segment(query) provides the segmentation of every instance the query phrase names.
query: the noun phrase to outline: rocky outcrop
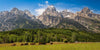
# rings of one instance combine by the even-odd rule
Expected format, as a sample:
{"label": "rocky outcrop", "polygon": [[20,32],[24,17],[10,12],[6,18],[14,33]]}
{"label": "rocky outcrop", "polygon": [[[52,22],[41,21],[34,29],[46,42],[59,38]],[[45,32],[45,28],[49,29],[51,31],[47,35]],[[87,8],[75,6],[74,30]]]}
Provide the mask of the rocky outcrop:
{"label": "rocky outcrop", "polygon": [[28,15],[30,18],[31,19],[36,19],[35,15],[32,15],[30,11],[26,10],[24,10],[24,13]]}
{"label": "rocky outcrop", "polygon": [[100,32],[100,28],[99,30],[100,26],[99,27],[100,23],[100,15],[98,14],[93,13],[89,8],[83,8],[82,11],[78,12],[77,11],[77,15],[74,20],[78,22],[89,30],[96,32]]}
{"label": "rocky outcrop", "polygon": [[56,25],[59,24],[60,20],[62,19],[62,15],[57,11],[56,12],[56,8],[52,5],[50,6],[46,7],[48,8],[43,12],[44,13],[37,18],[41,21],[42,21],[43,24],[47,26],[50,26],[51,27]]}
{"label": "rocky outcrop", "polygon": [[62,17],[60,13],[57,11],[56,12],[56,8],[52,5],[50,7],[49,5],[45,11],[44,11],[42,15],[48,15],[58,17]]}
{"label": "rocky outcrop", "polygon": [[62,11],[61,13],[63,16],[63,18],[67,18],[74,19],[76,15],[74,13],[70,12],[69,12],[66,10]]}
{"label": "rocky outcrop", "polygon": [[40,28],[44,27],[42,23],[38,20],[36,20],[34,15],[33,15],[28,11],[22,11],[16,8],[13,8],[10,12],[8,11],[4,11],[0,12],[0,31],[5,31],[14,29],[19,28]]}
{"label": "rocky outcrop", "polygon": [[77,16],[79,16],[87,18],[95,19],[99,20],[100,18],[100,14],[96,14],[92,12],[89,8],[86,7],[81,10],[83,11],[77,12]]}
{"label": "rocky outcrop", "polygon": [[63,12],[58,12],[54,6],[52,5],[50,6],[46,7],[48,8],[43,12],[43,14],[38,16],[38,19],[35,18],[37,17],[33,15],[27,10],[25,10],[23,11],[16,8],[13,8],[10,12],[8,11],[4,11],[0,12],[0,31],[5,31],[14,29],[19,28],[46,28],[48,27],[51,28],[49,27],[58,28],[73,29],[78,30],[82,30],[89,31],[87,30],[95,32],[100,32],[100,14],[96,14],[94,13],[88,8],[87,7],[82,9],[80,12],[74,13],[66,11],[68,10],[61,11]]}

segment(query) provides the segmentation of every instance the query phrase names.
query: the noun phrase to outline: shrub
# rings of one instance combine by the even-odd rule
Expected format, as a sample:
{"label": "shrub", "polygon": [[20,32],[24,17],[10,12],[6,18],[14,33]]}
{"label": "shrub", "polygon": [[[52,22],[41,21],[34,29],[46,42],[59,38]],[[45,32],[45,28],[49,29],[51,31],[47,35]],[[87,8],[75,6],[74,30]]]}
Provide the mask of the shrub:
{"label": "shrub", "polygon": [[11,46],[16,46],[16,44],[12,44]]}
{"label": "shrub", "polygon": [[39,45],[45,45],[47,43],[39,43]]}
{"label": "shrub", "polygon": [[21,43],[21,47],[22,46],[25,44]]}
{"label": "shrub", "polygon": [[35,45],[35,43],[30,43],[30,45]]}
{"label": "shrub", "polygon": [[25,43],[25,45],[28,45],[28,43]]}

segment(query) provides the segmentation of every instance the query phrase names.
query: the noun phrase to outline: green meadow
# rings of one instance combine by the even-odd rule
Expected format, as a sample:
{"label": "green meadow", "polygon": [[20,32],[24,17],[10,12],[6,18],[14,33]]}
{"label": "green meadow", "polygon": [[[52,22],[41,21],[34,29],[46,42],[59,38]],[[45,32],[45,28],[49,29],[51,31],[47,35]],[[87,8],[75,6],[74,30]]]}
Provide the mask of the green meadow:
{"label": "green meadow", "polygon": [[0,50],[100,50],[100,43],[98,42],[96,43],[72,43],[64,44],[60,44],[46,45],[33,45],[19,46],[10,46],[0,47]]}

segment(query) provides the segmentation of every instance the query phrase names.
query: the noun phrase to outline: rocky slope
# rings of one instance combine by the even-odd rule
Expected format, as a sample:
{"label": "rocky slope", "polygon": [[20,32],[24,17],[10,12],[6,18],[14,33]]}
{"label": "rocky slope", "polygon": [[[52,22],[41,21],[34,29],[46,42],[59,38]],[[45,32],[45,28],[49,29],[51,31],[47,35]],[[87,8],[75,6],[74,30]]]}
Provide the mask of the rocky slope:
{"label": "rocky slope", "polygon": [[75,13],[78,15],[74,17],[76,18],[74,20],[78,22],[82,25],[84,26],[89,30],[96,32],[100,32],[100,15],[98,14],[93,13],[89,8],[83,8],[82,11]]}
{"label": "rocky slope", "polygon": [[44,11],[42,15],[39,15],[38,19],[35,18],[37,17],[33,15],[27,10],[23,11],[16,8],[14,8],[9,12],[10,11],[6,11],[0,12],[0,31],[5,31],[14,29],[19,28],[52,28],[50,27],[57,28],[72,29],[77,30],[83,30],[87,31],[100,32],[100,14],[96,14],[94,13],[88,8],[87,7],[82,9],[80,12],[74,13],[66,11],[68,10],[61,11],[63,12],[58,12],[54,6],[52,4],[50,7],[49,5],[45,11]]}
{"label": "rocky slope", "polygon": [[67,18],[74,19],[76,15],[77,14],[71,13],[73,12],[69,12],[66,10],[62,10],[64,11],[60,12],[63,16],[63,18]]}
{"label": "rocky slope", "polygon": [[41,21],[42,21],[43,24],[47,26],[50,26],[51,27],[56,25],[59,24],[60,20],[62,19],[62,15],[59,13],[57,13],[59,12],[55,10],[57,9],[52,5],[50,6],[43,12],[44,13],[37,18]]}
{"label": "rocky slope", "polygon": [[[14,29],[19,28],[41,28],[45,26],[40,22],[40,21],[35,19],[34,15],[32,15],[27,11],[22,11],[16,8],[13,8],[10,12],[6,11],[0,12],[0,31],[5,31]],[[34,19],[34,20],[33,21],[33,19]]]}

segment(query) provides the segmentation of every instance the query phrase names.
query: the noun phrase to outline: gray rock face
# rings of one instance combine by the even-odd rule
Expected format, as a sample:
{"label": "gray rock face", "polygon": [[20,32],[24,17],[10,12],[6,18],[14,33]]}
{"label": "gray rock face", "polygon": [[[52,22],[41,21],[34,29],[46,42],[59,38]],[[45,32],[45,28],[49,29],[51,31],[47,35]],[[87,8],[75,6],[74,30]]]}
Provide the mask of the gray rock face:
{"label": "gray rock face", "polygon": [[86,7],[87,8],[83,8],[80,12],[77,12],[77,15],[81,16],[86,17],[88,18],[88,14],[92,14],[91,10],[90,9]]}
{"label": "gray rock face", "polygon": [[59,24],[59,23],[62,18],[53,16],[47,15],[41,15],[39,18],[40,22],[41,20],[44,25],[52,27],[58,24]]}
{"label": "gray rock face", "polygon": [[11,13],[16,14],[23,13],[25,13],[21,11],[16,8],[13,8],[11,11]]}
{"label": "gray rock face", "polygon": [[75,15],[74,13],[70,12],[69,12],[66,10],[62,11],[61,13],[63,16],[63,18],[67,18],[74,19]]}
{"label": "gray rock face", "polygon": [[82,9],[82,11],[78,12],[77,11],[77,15],[74,20],[75,20],[80,23],[80,24],[84,26],[89,30],[96,32],[100,32],[100,28],[99,30],[100,26],[99,27],[100,23],[100,15],[98,14],[93,13],[89,8],[86,8]]}
{"label": "gray rock face", "polygon": [[100,14],[96,14],[92,12],[89,8],[83,8],[80,12],[74,13],[66,11],[68,10],[61,11],[63,12],[58,12],[54,6],[52,5],[50,6],[46,7],[48,8],[43,12],[43,14],[38,17],[38,19],[27,10],[25,10],[23,11],[16,8],[13,8],[10,12],[8,11],[4,11],[0,12],[0,31],[5,31],[14,29],[19,28],[44,28],[48,27],[61,28],[71,29],[80,30],[87,30],[96,32],[100,32]]}
{"label": "gray rock face", "polygon": [[[31,15],[31,13],[30,14],[23,11],[22,11],[16,8],[14,8],[9,12],[7,11],[0,12],[0,31],[5,31],[6,30],[7,31],[7,30],[11,30],[17,27],[16,25],[18,25],[17,21],[19,20],[19,22],[21,24],[22,21],[21,21],[22,19],[25,19],[23,21],[27,19],[27,20],[31,20],[34,19],[33,17],[34,17],[34,15]],[[20,19],[21,19],[21,20]],[[20,25],[19,26],[20,26]]]}
{"label": "gray rock face", "polygon": [[47,6],[49,7],[43,12],[44,13],[37,18],[41,21],[42,21],[43,24],[47,26],[51,26],[50,27],[54,26],[58,24],[62,18],[62,16],[57,10],[56,12],[56,8],[52,5],[51,6]]}
{"label": "gray rock face", "polygon": [[32,15],[30,11],[26,10],[24,10],[24,13],[28,15],[31,19],[35,19],[37,18],[33,15]]}
{"label": "gray rock face", "polygon": [[81,13],[88,14],[93,12],[87,7],[86,7],[82,9]]}
{"label": "gray rock face", "polygon": [[[47,26],[61,28],[65,28],[78,29],[76,28],[80,29],[82,27],[83,28],[90,30],[90,31],[99,32],[100,28],[99,30],[100,26],[98,25],[100,25],[99,21],[100,23],[100,15],[98,14],[93,13],[90,9],[86,7],[87,8],[83,8],[80,12],[75,13],[69,12],[66,10],[65,10],[61,12],[57,12],[55,7],[53,6],[49,6],[42,15],[40,15],[38,19],[41,21],[42,21],[43,24]],[[73,22],[71,22],[70,23],[71,19],[70,21],[71,18],[73,20]],[[80,27],[80,28],[78,27],[79,25]],[[73,23],[74,22],[75,22],[75,23]],[[76,24],[75,24],[76,23],[78,23]]]}
{"label": "gray rock face", "polygon": [[58,17],[62,17],[62,16],[57,10],[56,12],[56,8],[52,5],[50,7],[49,5],[45,11],[44,11],[42,15],[48,15]]}
{"label": "gray rock face", "polygon": [[85,7],[87,8],[83,8],[82,11],[78,12],[77,11],[77,15],[82,17],[94,19],[94,18],[98,20],[100,19],[100,14],[96,14],[92,12],[89,8]]}

